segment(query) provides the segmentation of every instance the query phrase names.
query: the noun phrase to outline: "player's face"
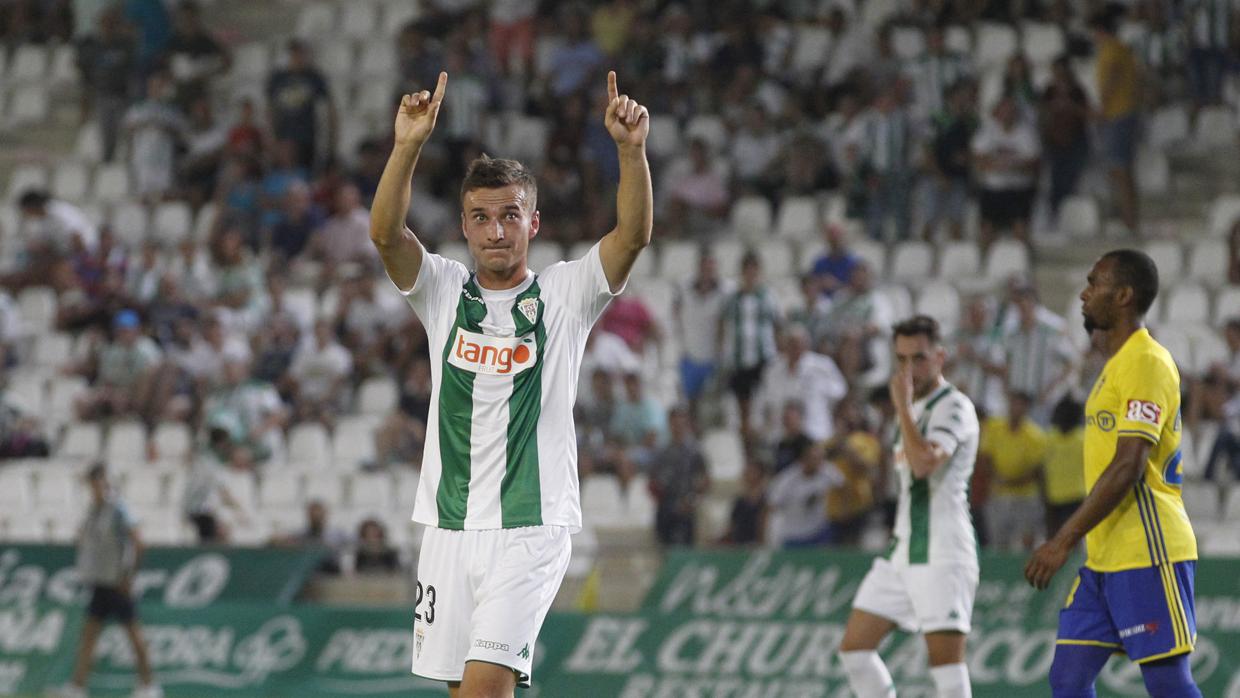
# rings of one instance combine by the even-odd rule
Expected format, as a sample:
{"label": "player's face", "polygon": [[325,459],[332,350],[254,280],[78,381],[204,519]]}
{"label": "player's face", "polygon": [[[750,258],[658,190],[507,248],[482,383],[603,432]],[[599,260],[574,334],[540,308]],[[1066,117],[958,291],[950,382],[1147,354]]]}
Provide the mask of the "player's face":
{"label": "player's face", "polygon": [[895,338],[894,349],[897,370],[910,370],[912,374],[912,381],[915,395],[919,397],[925,395],[936,386],[941,375],[945,357],[943,348],[933,343],[925,335],[907,336],[900,335]]}
{"label": "player's face", "polygon": [[1087,285],[1081,294],[1083,321],[1086,330],[1091,333],[1095,330],[1109,330],[1114,324],[1117,288],[1113,271],[1114,261],[1105,257],[1094,264],[1087,278]]}
{"label": "player's face", "polygon": [[463,198],[462,229],[479,270],[495,274],[504,275],[525,264],[529,241],[538,233],[539,217],[525,189],[513,184],[499,188],[474,189],[466,192]]}

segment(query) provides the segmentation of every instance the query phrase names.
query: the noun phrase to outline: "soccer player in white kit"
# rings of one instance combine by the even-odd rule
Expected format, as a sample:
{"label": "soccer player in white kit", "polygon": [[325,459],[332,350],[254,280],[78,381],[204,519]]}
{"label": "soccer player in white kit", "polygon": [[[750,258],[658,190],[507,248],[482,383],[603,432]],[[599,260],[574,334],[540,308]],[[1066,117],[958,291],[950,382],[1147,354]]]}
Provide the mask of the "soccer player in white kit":
{"label": "soccer player in white kit", "polygon": [[876,558],[858,590],[840,648],[840,658],[853,692],[860,698],[889,698],[897,695],[892,678],[876,650],[883,638],[897,626],[908,632],[922,632],[927,645],[931,673],[939,698],[959,698],[972,696],[964,652],[979,575],[976,538],[969,511],[968,488],[978,450],[979,426],[973,402],[941,376],[945,358],[938,323],[928,316],[915,316],[896,325],[892,331],[896,366],[889,388],[900,425],[892,453],[901,488],[891,547],[885,555]]}
{"label": "soccer player in white kit", "polygon": [[511,697],[517,685],[529,686],[535,641],[570,559],[570,534],[581,527],[573,411],[581,359],[589,330],[612,297],[623,290],[628,274],[651,237],[653,197],[645,144],[649,128],[648,110],[617,90],[615,72],[609,72],[605,126],[617,145],[620,165],[616,227],[580,259],[555,264],[538,273],[526,267],[528,246],[540,228],[535,179],[519,162],[483,157],[471,163],[462,186],[462,228],[475,269],[426,251],[405,222],[410,200],[410,182],[420,151],[433,130],[447,85],[447,73],[441,73],[434,91],[403,96],[395,121],[395,145],[378,186],[371,213],[370,234],[389,276],[425,324],[432,356],[432,402],[413,520],[426,526],[419,559],[415,602],[413,674],[447,682],[452,698]]}

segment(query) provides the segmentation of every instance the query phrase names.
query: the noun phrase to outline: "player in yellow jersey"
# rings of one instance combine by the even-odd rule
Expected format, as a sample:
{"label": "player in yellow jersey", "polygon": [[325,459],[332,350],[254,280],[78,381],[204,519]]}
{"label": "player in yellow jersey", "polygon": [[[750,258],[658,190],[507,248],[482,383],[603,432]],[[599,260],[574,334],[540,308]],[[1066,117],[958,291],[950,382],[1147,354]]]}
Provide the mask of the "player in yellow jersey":
{"label": "player in yellow jersey", "polygon": [[1095,679],[1112,653],[1123,653],[1140,665],[1147,690],[1152,698],[1201,698],[1190,672],[1189,659],[1196,637],[1193,586],[1197,553],[1194,535],[1182,501],[1180,378],[1171,354],[1150,336],[1143,319],[1158,293],[1158,272],[1151,258],[1136,250],[1118,250],[1107,253],[1094,264],[1081,297],[1086,329],[1099,332],[1109,359],[1095,383],[1087,400],[1084,457],[1087,498],[1052,538],[1036,550],[1025,569],[1027,581],[1043,590],[1082,537],[1086,540],[1087,558],[1061,611],[1056,650],[1049,675],[1054,698],[1093,698]]}

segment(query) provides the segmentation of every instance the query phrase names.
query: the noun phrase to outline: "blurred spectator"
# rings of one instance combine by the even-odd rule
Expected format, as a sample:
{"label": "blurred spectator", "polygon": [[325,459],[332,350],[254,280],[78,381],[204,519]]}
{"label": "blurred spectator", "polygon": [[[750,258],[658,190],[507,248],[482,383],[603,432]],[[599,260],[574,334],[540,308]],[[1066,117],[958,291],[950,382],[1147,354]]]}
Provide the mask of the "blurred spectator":
{"label": "blurred spectator", "polygon": [[924,183],[923,190],[924,225],[923,238],[931,241],[937,225],[946,222],[951,239],[962,239],[970,187],[970,144],[978,126],[975,108],[976,90],[972,82],[962,81],[952,85],[946,95],[943,110],[934,113],[932,122],[933,136],[928,145],[928,152],[925,160],[929,174]]}
{"label": "blurred spectator", "polygon": [[835,222],[823,223],[822,231],[827,250],[813,262],[812,273],[818,282],[820,293],[831,298],[835,292],[848,284],[855,268],[863,260],[849,247],[847,233],[843,226]]}
{"label": "blurred spectator", "polygon": [[262,124],[258,120],[253,100],[249,98],[241,98],[239,105],[238,116],[227,132],[227,146],[229,155],[240,156],[257,157],[262,155],[267,146],[269,135]]}
{"label": "blurred spectator", "polygon": [[914,115],[919,121],[924,122],[947,110],[948,91],[972,75],[969,57],[954,52],[947,48],[945,40],[945,26],[935,23],[925,31],[926,48],[923,54],[906,65],[907,78],[912,86],[914,97],[912,107]]}
{"label": "blurred spectator", "polygon": [[[308,183],[310,170],[297,162],[297,143],[291,140],[282,139],[275,142],[272,149],[270,165],[261,178],[259,189],[261,211],[259,221],[262,230],[270,230],[283,219],[282,205],[289,190],[298,183]],[[252,248],[257,248],[256,238],[252,237],[248,240]]]}
{"label": "blurred spectator", "polygon": [[1084,416],[1083,405],[1067,395],[1057,403],[1051,417],[1051,428],[1047,433],[1043,480],[1047,536],[1053,536],[1075,511],[1085,497],[1083,452],[1084,454]]}
{"label": "blurred spectator", "polygon": [[7,369],[13,367],[19,363],[18,342],[28,336],[21,310],[13,296],[6,290],[0,288],[0,369]]}
{"label": "blurred spectator", "polygon": [[776,353],[775,334],[782,320],[782,311],[771,290],[763,283],[760,257],[754,251],[747,251],[741,261],[741,280],[738,288],[728,296],[723,305],[716,333],[721,361],[728,371],[728,383],[739,404],[742,437],[748,440],[753,434],[754,424],[750,417],[751,400],[761,385],[764,370]]}
{"label": "blurred spectator", "polygon": [[257,159],[249,156],[236,156],[225,161],[220,170],[216,185],[214,199],[219,209],[216,220],[211,227],[213,231],[225,226],[233,226],[244,232],[247,239],[257,240],[261,205],[262,169]]}
{"label": "blurred spectator", "polygon": [[[732,143],[729,149],[730,168],[734,176],[734,183],[740,195],[759,194],[767,197],[774,193],[772,185],[775,166],[782,149],[782,137],[780,132],[772,127],[765,109],[760,103],[746,105],[743,122],[732,133]],[[759,235],[764,231],[739,231],[745,236]]]}
{"label": "blurred spectator", "polygon": [[811,440],[820,441],[828,439],[834,434],[832,415],[835,404],[844,397],[848,389],[847,382],[832,359],[828,356],[811,351],[808,331],[801,325],[789,324],[783,331],[779,353],[763,376],[758,399],[758,409],[764,433],[772,435],[779,433],[782,409],[792,399],[800,400],[804,410],[804,432]]}
{"label": "blurred spectator", "polygon": [[1008,396],[1008,415],[989,418],[983,426],[978,466],[987,470],[991,483],[989,500],[986,507],[986,524],[990,546],[1009,551],[1029,551],[1040,537],[1043,514],[1039,490],[1039,483],[1047,452],[1047,436],[1028,416],[1032,401],[1031,395],[1011,391]]}
{"label": "blurred spectator", "polygon": [[1046,424],[1051,408],[1063,392],[1069,389],[1079,353],[1064,330],[1064,321],[1057,317],[1048,317],[1041,309],[1036,290],[1027,284],[1015,292],[1016,327],[1003,337],[1002,346],[1007,388],[1029,395],[1032,401],[1033,417],[1039,424]]}
{"label": "blurred spectator", "polygon": [[[98,226],[75,205],[68,202],[52,198],[48,192],[40,189],[30,189],[21,194],[18,203],[21,218],[17,237],[25,243],[27,254],[50,264],[50,257],[65,255],[78,250],[93,250],[98,242]],[[35,260],[29,260],[31,271],[35,271]]]}
{"label": "blurred spectator", "polygon": [[665,173],[663,190],[668,192],[666,211],[669,231],[674,235],[695,234],[717,230],[725,221],[730,204],[725,163],[711,156],[710,147],[704,140],[696,138],[690,141],[687,157],[671,162]]}
{"label": "blurred spectator", "polygon": [[215,252],[213,300],[218,304],[226,323],[231,327],[253,329],[261,325],[265,308],[265,288],[262,265],[244,245],[240,229],[226,229],[219,237]]}
{"label": "blurred spectator", "polygon": [[342,338],[342,344],[352,353],[354,369],[367,375],[386,370],[381,353],[384,335],[397,331],[405,316],[409,311],[401,296],[376,288],[375,275],[365,270],[357,269],[339,285],[340,292],[335,321]]}
{"label": "blurred spectator", "polygon": [[206,399],[202,411],[207,423],[221,422],[238,426],[233,438],[238,445],[248,449],[254,462],[260,463],[270,460],[280,460],[284,452],[284,430],[289,421],[289,412],[279,394],[270,383],[249,379],[249,364],[234,357],[225,357],[223,381]]}
{"label": "blurred spectator", "polygon": [[139,40],[139,51],[140,65],[143,73],[149,72],[155,65],[171,37],[172,22],[168,6],[163,0],[126,0],[123,6],[127,22],[135,27]]}
{"label": "blurred spectator", "polygon": [[559,27],[562,31],[563,43],[551,53],[548,66],[549,73],[546,77],[551,97],[558,100],[582,89],[605,59],[604,54],[587,32],[585,8],[566,4],[560,11],[560,22]]}
{"label": "blurred spectator", "polygon": [[985,415],[999,414],[1004,411],[1003,380],[1006,374],[1002,347],[991,324],[986,298],[979,296],[965,301],[960,325],[952,338],[952,351],[948,352],[948,368],[946,372],[951,382],[972,399],[976,407]]}
{"label": "blurred spectator", "polygon": [[800,277],[801,304],[787,314],[788,323],[805,329],[808,334],[811,349],[821,353],[827,350],[825,339],[832,300],[821,293],[818,279],[811,273],[806,273]]}
{"label": "blurred spectator", "polygon": [[[396,93],[401,95],[415,93],[436,84],[438,73],[443,64],[442,42],[432,33],[425,30],[420,22],[413,20],[404,25],[397,36],[396,41],[397,60]],[[494,4],[496,8],[500,6],[527,2],[529,0],[503,0]],[[400,102],[393,99],[393,107]]]}
{"label": "blurred spectator", "polygon": [[635,372],[627,372],[623,378],[623,394],[618,400],[612,413],[609,433],[628,446],[643,444],[647,447],[664,445],[667,441],[668,431],[668,417],[665,409],[655,398],[646,395],[641,375]]}
{"label": "blurred spectator", "polygon": [[104,8],[98,15],[98,32],[79,39],[77,50],[77,65],[81,78],[81,117],[84,124],[90,116],[94,118],[102,141],[104,162],[111,162],[115,155],[122,120],[134,90],[138,64],[138,49],[136,39],[125,25],[121,9],[115,5]]}
{"label": "blurred spectator", "polygon": [[1033,81],[1030,64],[1026,56],[1018,50],[1009,57],[1004,67],[1001,90],[1002,94],[1013,98],[1020,112],[1022,120],[1031,120],[1036,118],[1037,112],[1037,96]]}
{"label": "blurred spectator", "polygon": [[606,56],[617,57],[628,44],[629,35],[638,9],[632,0],[610,0],[599,5],[591,14],[591,33],[596,44]]}
{"label": "blurred spectator", "polygon": [[129,139],[130,168],[133,178],[133,192],[150,203],[159,200],[172,189],[179,148],[184,145],[189,128],[186,118],[173,101],[172,83],[167,73],[155,72],[148,79],[145,99],[131,106],[124,115],[122,126]]}
{"label": "blurred spectator", "polygon": [[189,129],[185,136],[185,152],[179,165],[179,178],[184,190],[184,196],[192,208],[197,208],[207,201],[215,189],[216,178],[228,136],[227,128],[215,120],[210,101],[205,97],[199,97],[190,104]]}
{"label": "blurred spectator", "polygon": [[299,181],[291,184],[286,193],[281,220],[272,228],[270,236],[270,248],[276,259],[284,263],[290,263],[304,251],[317,231],[322,228],[326,220],[325,214],[312,200],[310,187],[304,182]]}
{"label": "blurred spectator", "polygon": [[590,390],[580,392],[574,408],[574,421],[577,431],[579,447],[588,451],[601,446],[608,437],[618,402],[612,377],[606,368],[599,366],[590,372]]}
{"label": "blurred spectator", "polygon": [[716,376],[719,362],[717,331],[725,302],[732,290],[731,284],[718,278],[718,261],[708,246],[703,246],[699,252],[696,275],[674,289],[673,315],[678,344],[682,350],[679,365],[681,387],[693,415],[699,415],[698,408],[699,399]]}
{"label": "blurred spectator", "polygon": [[1028,242],[1028,227],[1035,195],[1041,148],[1036,131],[1022,116],[1016,101],[1011,95],[1004,95],[992,111],[991,119],[986,120],[975,135],[971,144],[974,165],[979,183],[979,203],[981,215],[981,241],[984,248],[988,248],[999,232],[1010,229],[1013,236],[1022,241]]}
{"label": "blurred spectator", "polygon": [[901,102],[901,87],[897,84],[883,86],[871,112],[867,115],[862,151],[861,173],[865,179],[865,217],[867,233],[874,240],[889,240],[887,223],[889,218],[894,228],[894,239],[904,239],[910,235],[910,205],[912,181],[911,157],[915,147],[913,131]]}
{"label": "blurred spectator", "polygon": [[795,462],[803,451],[813,440],[806,434],[804,426],[804,406],[799,400],[790,399],[781,408],[779,438],[774,447],[773,468],[774,472],[778,473]]}
{"label": "blurred spectator", "polygon": [[465,47],[449,47],[445,54],[445,68],[451,77],[451,88],[446,91],[443,98],[443,112],[438,127],[442,132],[448,154],[450,175],[453,180],[463,176],[468,162],[466,155],[470,147],[479,142],[482,134],[488,133],[487,122],[493,101],[486,77],[470,63]]}
{"label": "blurred spectator", "polygon": [[401,384],[396,409],[386,417],[381,425],[374,431],[376,460],[373,467],[384,468],[393,463],[411,463],[416,467],[420,467],[431,400],[432,386],[430,364],[424,357],[411,363]]}
{"label": "blurred spectator", "polygon": [[854,399],[846,399],[836,404],[834,415],[836,433],[826,444],[826,457],[842,475],[843,482],[828,492],[827,509],[832,532],[833,544],[857,547],[875,505],[874,482],[881,466],[882,446],[877,437],[868,430],[862,405]]}
{"label": "blurred spectator", "polygon": [[655,532],[660,543],[666,546],[692,546],[696,540],[695,529],[698,501],[709,490],[710,480],[704,457],[695,439],[691,414],[686,406],[676,406],[668,414],[669,436],[667,444],[653,456],[649,475],[650,487],[657,502]]}
{"label": "blurred spectator", "polygon": [[823,546],[832,542],[832,532],[828,521],[827,500],[829,491],[846,483],[845,479],[834,465],[825,461],[823,444],[811,441],[799,454],[796,464],[783,470],[772,479],[767,495],[767,502],[770,512],[769,541],[778,547],[793,548]]}
{"label": "blurred spectator", "polygon": [[1050,171],[1049,201],[1052,215],[1056,215],[1064,198],[1076,193],[1078,181],[1088,162],[1090,152],[1089,135],[1089,104],[1085,91],[1072,70],[1069,57],[1065,55],[1056,59],[1052,67],[1052,78],[1041,97],[1041,136]]}
{"label": "blurred spectator", "polygon": [[140,318],[136,312],[127,309],[117,313],[112,322],[113,338],[99,350],[93,362],[83,369],[92,369],[95,377],[92,389],[80,398],[76,408],[82,419],[128,416],[144,407],[143,400],[149,389],[149,379],[161,356],[161,351],[152,339],[142,334]]}
{"label": "blurred spectator", "polygon": [[369,212],[363,207],[357,187],[347,183],[339,189],[336,196],[336,207],[334,212],[314,234],[306,251],[310,258],[323,262],[325,266],[323,273],[323,279],[335,279],[341,265],[352,262],[369,266],[376,258],[375,249],[369,238]]}
{"label": "blurred spectator", "polygon": [[[337,116],[326,78],[313,63],[309,47],[298,38],[288,42],[288,64],[286,68],[276,70],[268,77],[266,91],[272,133],[277,140],[290,140],[295,146],[295,163],[303,168],[312,169],[321,148],[326,146],[324,152],[335,152]],[[326,113],[327,133],[320,135],[318,125],[320,108]]]}
{"label": "blurred spectator", "polygon": [[854,269],[847,286],[837,293],[824,325],[827,339],[836,349],[837,366],[849,380],[870,387],[886,381],[889,352],[885,339],[889,335],[893,312],[887,299],[873,287],[872,272],[868,263],[861,261]]}
{"label": "blurred spectator", "polygon": [[834,90],[853,78],[858,69],[863,69],[872,62],[874,51],[874,37],[869,28],[863,24],[851,21],[845,11],[837,4],[833,4],[826,9],[827,16],[826,23],[830,38],[824,64],[825,68],[820,83],[829,90]]}
{"label": "blurred spectator", "polygon": [[740,493],[735,498],[730,512],[728,529],[721,542],[734,545],[755,545],[763,543],[765,539],[766,505],[766,474],[761,462],[748,460],[742,473]]}
{"label": "blurred spectator", "polygon": [[363,521],[359,526],[354,554],[354,571],[359,574],[386,573],[398,572],[400,566],[398,552],[388,543],[386,528],[376,519],[370,518]]}
{"label": "blurred spectator", "polygon": [[221,506],[229,508],[245,523],[249,523],[244,510],[223,482],[224,469],[233,466],[235,455],[232,437],[228,429],[220,425],[213,425],[208,430],[208,443],[193,457],[182,497],[182,510],[187,519],[194,527],[200,544],[211,544],[226,543],[229,538],[229,531],[223,519]]}
{"label": "blurred spectator", "polygon": [[656,319],[647,306],[639,297],[632,295],[622,295],[612,300],[598,322],[598,326],[603,332],[610,333],[623,339],[628,348],[638,356],[643,355],[650,346],[658,344],[661,340],[661,330]]}
{"label": "blurred spectator", "polygon": [[1197,108],[1218,104],[1223,98],[1222,86],[1228,70],[1228,63],[1233,60],[1235,29],[1236,25],[1234,15],[1236,8],[1233,4],[1224,0],[1198,0],[1186,4],[1182,9],[1187,30],[1188,58],[1188,76],[1194,102]]}
{"label": "blurred spectator", "polygon": [[[349,179],[358,189],[364,205],[368,208],[372,202],[387,161],[387,154],[382,148],[380,142],[374,139],[367,139],[358,145],[356,162]],[[540,195],[542,194],[542,187],[540,186]],[[542,203],[542,196],[538,203]]]}
{"label": "blurred spectator", "polygon": [[307,546],[325,546],[328,551],[324,556],[316,570],[322,573],[332,575],[342,573],[341,556],[352,547],[354,541],[349,534],[329,524],[329,513],[326,504],[320,500],[313,500],[306,505],[306,523],[301,533],[289,537],[277,539],[276,542],[288,545]]}
{"label": "blurred spectator", "polygon": [[629,372],[641,372],[642,361],[638,354],[634,353],[620,336],[603,330],[596,324],[587,338],[586,345],[581,364],[580,376],[590,376],[592,383],[580,385],[579,399],[588,402],[593,396],[592,392],[593,378],[597,372],[602,374],[602,379],[610,383],[623,374]]}
{"label": "blurred spectator", "polygon": [[1137,233],[1138,206],[1133,169],[1139,132],[1139,68],[1134,53],[1117,35],[1117,12],[1109,8],[1098,12],[1090,19],[1090,26],[1096,46],[1096,72],[1100,104],[1099,149],[1107,169],[1111,187],[1112,204],[1118,209],[1121,220],[1129,232]]}
{"label": "blurred spectator", "polygon": [[[488,15],[490,23],[489,44],[501,73],[508,75],[525,76],[530,74],[534,55],[535,19],[539,4],[536,0],[500,0],[489,4]],[[422,84],[432,84],[431,80]]]}
{"label": "blurred spectator", "polygon": [[27,414],[20,408],[14,405],[6,386],[0,393],[0,459],[35,458],[47,457],[50,453],[46,432],[38,416]]}
{"label": "blurred spectator", "polygon": [[176,8],[173,20],[173,31],[164,48],[162,59],[165,69],[169,70],[175,83],[177,104],[188,110],[193,103],[209,95],[212,79],[226,73],[231,65],[231,59],[227,51],[212,37],[203,24],[200,8],[195,0],[182,0]]}
{"label": "blurred spectator", "polygon": [[313,337],[304,341],[293,358],[287,377],[296,421],[319,421],[328,426],[334,424],[335,418],[346,406],[347,390],[353,364],[352,357],[346,348],[337,341],[332,325],[329,320],[321,319],[315,322]]}

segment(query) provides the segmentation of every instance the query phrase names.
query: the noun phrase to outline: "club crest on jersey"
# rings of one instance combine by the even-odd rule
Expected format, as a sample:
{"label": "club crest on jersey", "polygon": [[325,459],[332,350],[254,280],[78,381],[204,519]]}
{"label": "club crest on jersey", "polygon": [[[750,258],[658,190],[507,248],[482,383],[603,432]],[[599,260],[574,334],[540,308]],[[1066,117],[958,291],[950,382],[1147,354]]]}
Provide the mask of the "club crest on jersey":
{"label": "club crest on jersey", "polygon": [[501,375],[515,375],[533,366],[536,360],[537,343],[532,335],[521,337],[494,337],[472,332],[458,326],[453,344],[448,354],[448,362],[455,367],[478,374]]}
{"label": "club crest on jersey", "polygon": [[1133,399],[1127,401],[1126,420],[1139,422],[1158,427],[1161,419],[1161,407],[1153,402]]}
{"label": "club crest on jersey", "polygon": [[530,324],[534,324],[537,318],[539,301],[534,296],[520,300],[517,304],[518,309]]}

